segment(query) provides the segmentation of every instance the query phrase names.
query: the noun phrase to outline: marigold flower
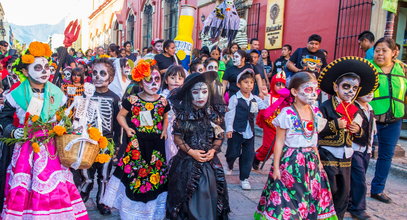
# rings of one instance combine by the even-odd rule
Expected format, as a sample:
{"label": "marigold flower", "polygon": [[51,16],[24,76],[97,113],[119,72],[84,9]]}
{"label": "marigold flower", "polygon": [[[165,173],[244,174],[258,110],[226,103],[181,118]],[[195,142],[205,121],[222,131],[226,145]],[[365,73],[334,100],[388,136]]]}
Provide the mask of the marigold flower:
{"label": "marigold flower", "polygon": [[100,130],[94,127],[92,127],[88,129],[89,137],[94,140],[97,141],[99,141],[102,136],[101,132],[99,131]]}
{"label": "marigold flower", "polygon": [[151,63],[153,63],[154,62],[149,62],[142,59],[138,62],[137,66],[132,69],[131,73],[133,80],[139,82],[143,79],[150,76],[151,74]]}
{"label": "marigold flower", "polygon": [[140,187],[141,186],[141,182],[138,178],[135,183],[135,186],[134,186],[136,189]]}
{"label": "marigold flower", "polygon": [[40,116],[35,115],[33,117],[32,115],[31,121],[34,122],[38,121],[39,117]]}
{"label": "marigold flower", "polygon": [[43,42],[43,46],[45,51],[44,56],[47,57],[51,57],[52,53],[52,52],[49,45],[44,43]]}
{"label": "marigold flower", "polygon": [[151,103],[149,102],[145,104],[145,108],[149,111],[153,109],[154,109],[154,105]]}
{"label": "marigold flower", "polygon": [[123,163],[126,164],[130,161],[130,157],[128,156],[127,156],[123,158]]}
{"label": "marigold flower", "polygon": [[37,153],[41,152],[40,151],[40,147],[38,143],[34,142],[33,144],[32,142],[32,147],[34,152]]}
{"label": "marigold flower", "polygon": [[33,55],[25,54],[27,55],[22,55],[22,59],[21,61],[25,64],[30,64],[34,62],[35,61],[35,57]]}
{"label": "marigold flower", "polygon": [[66,128],[62,126],[57,125],[57,126],[54,127],[53,130],[56,134],[56,135],[61,136],[65,133],[66,133]]}
{"label": "marigold flower", "polygon": [[154,185],[158,184],[160,181],[160,175],[157,173],[156,173],[150,176],[150,182]]}
{"label": "marigold flower", "polygon": [[99,139],[98,144],[99,142],[99,146],[101,149],[105,149],[108,145],[108,143],[109,143],[107,138],[103,136]]}
{"label": "marigold flower", "polygon": [[104,163],[108,162],[111,158],[110,155],[106,154],[98,154],[95,160],[95,162]]}
{"label": "marigold flower", "polygon": [[32,42],[31,42],[29,46],[29,53],[34,56],[36,57],[45,56],[46,52],[46,48],[45,48],[43,43],[36,41]]}

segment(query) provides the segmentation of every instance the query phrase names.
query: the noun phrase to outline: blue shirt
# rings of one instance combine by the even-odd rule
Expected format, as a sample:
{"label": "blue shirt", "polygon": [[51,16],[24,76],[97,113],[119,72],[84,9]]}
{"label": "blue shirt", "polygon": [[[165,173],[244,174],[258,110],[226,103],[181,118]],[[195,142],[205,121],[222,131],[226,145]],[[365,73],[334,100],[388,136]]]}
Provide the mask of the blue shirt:
{"label": "blue shirt", "polygon": [[367,50],[364,58],[369,60],[373,60],[374,53],[374,49],[372,46],[371,48]]}

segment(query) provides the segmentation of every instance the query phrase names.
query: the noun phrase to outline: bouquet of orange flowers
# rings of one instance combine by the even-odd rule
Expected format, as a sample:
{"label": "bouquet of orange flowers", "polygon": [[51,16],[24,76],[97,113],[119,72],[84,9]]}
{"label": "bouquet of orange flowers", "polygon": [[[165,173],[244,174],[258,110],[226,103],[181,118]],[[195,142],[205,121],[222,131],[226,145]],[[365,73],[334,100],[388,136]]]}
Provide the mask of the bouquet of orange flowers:
{"label": "bouquet of orange flowers", "polygon": [[156,62],[155,60],[147,60],[141,59],[133,69],[132,68],[131,75],[132,79],[138,82],[145,78],[149,78],[151,74],[151,66],[153,66],[157,63]]}

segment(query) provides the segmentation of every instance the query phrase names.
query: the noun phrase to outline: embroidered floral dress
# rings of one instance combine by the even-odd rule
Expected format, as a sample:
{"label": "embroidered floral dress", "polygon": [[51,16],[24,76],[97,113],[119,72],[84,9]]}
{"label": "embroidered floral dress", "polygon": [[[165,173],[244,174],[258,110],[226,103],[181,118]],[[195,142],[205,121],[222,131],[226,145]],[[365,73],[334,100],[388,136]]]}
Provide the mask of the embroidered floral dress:
{"label": "embroidered floral dress", "polygon": [[167,194],[167,169],[165,151],[165,140],[160,138],[162,131],[164,114],[170,110],[167,100],[162,96],[158,99],[154,101],[145,101],[136,95],[132,95],[123,101],[122,105],[129,113],[126,118],[128,125],[136,131],[135,135],[129,139],[124,155],[120,160],[114,174],[110,180],[104,197],[101,202],[111,207],[119,208],[121,219],[163,219],[165,216],[165,205]]}
{"label": "embroidered floral dress", "polygon": [[272,121],[275,126],[286,130],[285,147],[284,145],[280,165],[281,180],[273,180],[273,167],[272,167],[266,184],[263,191],[256,211],[254,215],[255,219],[282,219],[286,220],[291,219],[337,219],[334,208],[328,180],[325,172],[319,169],[319,161],[317,155],[312,147],[316,147],[318,136],[317,132],[318,128],[318,124],[322,124],[324,120],[317,107],[313,107],[314,121],[303,120],[301,121],[292,107],[287,107]]}

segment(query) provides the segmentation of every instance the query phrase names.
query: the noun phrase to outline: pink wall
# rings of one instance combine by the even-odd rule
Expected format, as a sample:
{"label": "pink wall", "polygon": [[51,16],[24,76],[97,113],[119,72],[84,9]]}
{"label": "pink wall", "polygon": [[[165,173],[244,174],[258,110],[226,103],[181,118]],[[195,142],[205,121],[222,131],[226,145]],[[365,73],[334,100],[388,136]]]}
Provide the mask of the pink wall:
{"label": "pink wall", "polygon": [[[315,33],[321,35],[322,39],[321,49],[326,49],[328,52],[328,62],[332,61],[335,45],[336,30],[338,14],[339,0],[315,0],[311,2],[300,0],[285,0],[285,15],[283,39],[283,44],[290,44],[294,50],[299,47],[305,47],[309,36]],[[260,44],[264,47],[267,7],[267,0],[254,0],[252,4],[260,3],[259,35]],[[202,30],[203,23],[199,20],[202,14],[206,16],[214,10],[215,5],[212,4],[198,9],[197,16],[198,25],[196,25],[196,30]],[[270,50],[270,55],[272,60],[277,59],[281,53],[281,49]],[[193,37],[197,43],[197,46],[200,47],[201,43],[198,39],[198,34]]]}
{"label": "pink wall", "polygon": [[[285,0],[285,15],[283,39],[283,44],[290,44],[294,50],[297,48],[306,46],[308,37],[312,34],[316,33],[322,37],[321,48],[328,51],[328,62],[332,61],[335,47],[336,29],[338,16],[339,0],[315,0],[311,2],[300,0]],[[272,50],[270,54],[273,61],[280,56],[282,50]],[[264,27],[260,30],[264,41]]]}

